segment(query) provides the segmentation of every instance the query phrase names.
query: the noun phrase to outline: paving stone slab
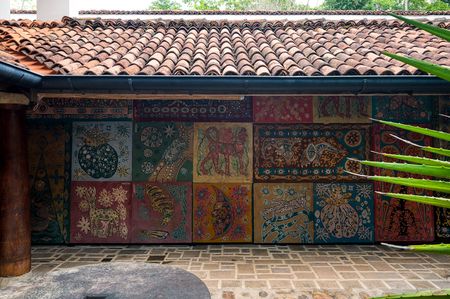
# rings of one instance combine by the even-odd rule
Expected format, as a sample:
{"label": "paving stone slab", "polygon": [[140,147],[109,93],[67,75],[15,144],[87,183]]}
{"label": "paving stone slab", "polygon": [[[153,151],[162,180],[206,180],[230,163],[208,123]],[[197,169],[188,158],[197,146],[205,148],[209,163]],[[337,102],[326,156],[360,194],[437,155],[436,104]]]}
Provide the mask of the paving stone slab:
{"label": "paving stone slab", "polygon": [[200,279],[193,274],[175,267],[137,263],[105,263],[88,266],[79,267],[51,272],[41,277],[27,275],[15,281],[0,291],[0,298],[57,298],[61,299],[82,298],[100,298],[108,299],[131,298],[139,299],[166,298],[207,299],[211,297],[207,287]]}

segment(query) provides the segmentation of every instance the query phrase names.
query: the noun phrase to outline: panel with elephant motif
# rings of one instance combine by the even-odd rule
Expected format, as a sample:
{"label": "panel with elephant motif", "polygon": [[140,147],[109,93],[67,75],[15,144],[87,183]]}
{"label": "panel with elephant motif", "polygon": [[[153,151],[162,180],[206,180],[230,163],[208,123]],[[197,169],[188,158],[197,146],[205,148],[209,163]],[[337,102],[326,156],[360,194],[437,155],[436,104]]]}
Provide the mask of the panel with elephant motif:
{"label": "panel with elephant motif", "polygon": [[131,200],[131,183],[107,182],[73,182],[71,190],[71,228],[70,239],[71,243],[126,243],[130,241],[130,222]]}
{"label": "panel with elephant motif", "polygon": [[132,127],[131,122],[121,122],[74,122],[73,127],[72,140],[73,144],[72,149],[72,181],[130,181],[131,177]]}
{"label": "panel with elephant motif", "polygon": [[325,181],[346,180],[358,180],[359,178],[344,172],[345,170],[360,174],[365,173],[365,168],[358,162],[346,158],[366,159],[369,151],[369,126],[358,125],[255,125],[255,180],[260,181],[308,181],[321,180]]}
{"label": "panel with elephant motif", "polygon": [[251,184],[233,184],[227,183],[213,184],[200,183],[194,184],[193,225],[193,242],[221,243],[240,242],[252,242],[252,203]]}
{"label": "panel with elephant motif", "polygon": [[392,121],[408,123],[429,123],[436,115],[438,103],[438,98],[430,96],[395,95],[393,96],[375,96],[372,98],[373,114],[374,118],[388,121]]}
{"label": "panel with elephant motif", "polygon": [[181,181],[192,181],[193,130],[192,123],[135,123],[134,127],[133,142],[133,181],[147,181],[158,182]]}
{"label": "panel with elephant motif", "polygon": [[253,154],[252,131],[252,124],[248,123],[195,123],[194,128],[194,182],[252,182],[252,160]]}
{"label": "panel with elephant motif", "polygon": [[49,244],[68,243],[69,239],[69,226],[70,222],[69,213],[70,173],[71,142],[70,125],[57,122],[42,122],[30,121],[27,128],[28,154],[28,159],[30,179],[31,219],[32,242],[38,244]]}
{"label": "panel with elephant motif", "polygon": [[313,102],[314,112],[314,123],[370,123],[371,111],[371,97],[353,96],[319,96],[314,98]]}
{"label": "panel with elephant motif", "polygon": [[215,99],[203,100],[150,100],[146,101],[144,100],[134,101],[134,119],[138,121],[171,121],[184,122],[199,121],[203,122],[212,121],[252,121],[252,102],[250,97],[245,97],[241,100],[219,100]]}
{"label": "panel with elephant motif", "polygon": [[254,122],[259,123],[313,123],[313,108],[312,97],[308,96],[299,97],[279,96],[258,96],[253,98],[253,102]]}
{"label": "panel with elephant motif", "polygon": [[435,220],[436,226],[436,238],[441,241],[448,242],[450,241],[450,209],[442,208],[436,208],[435,210],[436,222]]}
{"label": "panel with elephant motif", "polygon": [[374,241],[373,214],[373,187],[372,183],[314,183],[314,209],[315,225],[314,229],[315,243],[371,243]]}
{"label": "panel with elephant motif", "polygon": [[133,183],[132,215],[131,226],[132,227],[131,238],[131,243],[188,243],[192,242],[192,183],[148,183]]}
{"label": "panel with elephant motif", "polygon": [[313,243],[314,239],[314,232],[313,209],[312,183],[256,183],[254,186],[254,243]]}
{"label": "panel with elephant motif", "polygon": [[[434,241],[434,222],[433,207],[409,201],[382,196],[375,194],[375,221],[376,241],[395,242],[411,242]],[[392,134],[420,145],[431,145],[432,139],[423,135],[386,126],[380,125],[375,125],[373,129],[374,143],[374,148],[375,152],[379,152],[397,154],[404,154],[414,156],[424,156],[423,151],[416,147],[395,139],[390,135]],[[411,187],[407,187],[381,182],[375,182],[375,190],[385,192],[419,194],[432,194],[424,190]],[[401,177],[420,177],[418,176],[389,170],[374,168],[374,174],[379,175],[385,175]],[[375,160],[382,160],[386,162],[395,162],[391,159],[375,155]],[[430,153],[425,155],[431,157]]]}

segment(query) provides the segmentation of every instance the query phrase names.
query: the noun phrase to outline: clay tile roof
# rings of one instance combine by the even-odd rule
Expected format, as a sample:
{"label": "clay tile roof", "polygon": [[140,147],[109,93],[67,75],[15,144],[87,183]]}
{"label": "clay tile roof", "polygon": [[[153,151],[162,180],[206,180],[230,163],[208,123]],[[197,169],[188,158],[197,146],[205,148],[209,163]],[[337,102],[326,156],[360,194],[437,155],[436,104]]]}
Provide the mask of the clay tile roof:
{"label": "clay tile roof", "polygon": [[[414,68],[381,55],[383,49],[444,65],[450,66],[450,43],[395,20],[352,20],[328,21],[323,19],[294,21],[242,20],[238,21],[224,20],[125,20],[75,19],[66,17],[61,22],[13,21],[0,21],[0,61],[11,63],[47,74],[90,75],[186,75],[225,76],[229,75],[284,76],[384,75],[403,75],[422,74]],[[444,28],[450,28],[450,23],[446,18],[432,23]]]}
{"label": "clay tile roof", "polygon": [[[291,15],[381,15],[387,15],[387,12],[378,10],[374,11],[362,10],[309,10],[289,11],[265,10],[263,11],[259,10],[247,11],[219,10],[194,11],[196,10],[83,10],[79,11],[79,15],[272,15],[276,16]],[[397,14],[402,15],[413,15],[417,16],[430,15],[449,15],[450,11],[393,11]],[[34,11],[27,11],[11,10],[11,13],[21,14],[22,13],[37,13]]]}

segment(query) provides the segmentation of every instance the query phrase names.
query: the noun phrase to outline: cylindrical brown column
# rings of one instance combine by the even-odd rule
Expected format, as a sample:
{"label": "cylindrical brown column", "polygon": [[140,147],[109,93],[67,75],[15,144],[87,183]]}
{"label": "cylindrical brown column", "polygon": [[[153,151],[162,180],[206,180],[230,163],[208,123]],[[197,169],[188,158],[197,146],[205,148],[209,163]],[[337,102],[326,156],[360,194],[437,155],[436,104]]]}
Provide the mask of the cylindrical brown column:
{"label": "cylindrical brown column", "polygon": [[29,182],[25,133],[25,112],[24,105],[12,105],[0,104],[0,276],[3,277],[21,275],[30,271],[31,265],[31,247],[30,214]]}

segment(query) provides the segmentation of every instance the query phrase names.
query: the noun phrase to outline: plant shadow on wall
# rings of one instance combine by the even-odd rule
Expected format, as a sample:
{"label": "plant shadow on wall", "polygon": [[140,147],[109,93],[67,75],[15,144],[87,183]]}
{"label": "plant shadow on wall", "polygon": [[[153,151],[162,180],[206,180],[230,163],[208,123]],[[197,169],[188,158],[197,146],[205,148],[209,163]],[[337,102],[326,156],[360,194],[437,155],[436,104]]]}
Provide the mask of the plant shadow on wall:
{"label": "plant shadow on wall", "polygon": [[[389,174],[406,173],[411,177],[383,175],[376,175],[370,176],[353,173],[350,174],[364,177],[378,182],[391,184],[401,187],[392,189],[399,191],[387,192],[375,191],[379,195],[388,197],[392,200],[400,201],[404,205],[408,201],[431,205],[441,208],[450,209],[450,164],[448,160],[450,156],[450,150],[446,149],[420,145],[391,134],[392,138],[416,148],[420,151],[429,154],[434,154],[441,158],[431,158],[408,154],[388,153],[374,153],[382,156],[383,161],[358,161],[364,165],[379,168]],[[384,51],[385,55],[415,67],[424,72],[432,74],[450,82],[450,68],[407,57],[402,56]],[[450,133],[388,121],[373,119],[375,121],[385,125],[435,138],[445,142],[450,142]],[[433,253],[450,254],[450,244],[440,244],[420,245],[400,246],[382,243],[383,244],[395,248]],[[415,26],[450,42],[450,31],[448,30],[392,14],[395,17],[411,25]],[[377,298],[427,298],[442,297],[449,298],[450,290],[443,290],[438,292],[429,291],[410,294],[394,295]],[[416,188],[429,191],[419,195]],[[446,115],[440,115],[446,122],[450,117]],[[412,188],[416,194],[407,193],[408,188]],[[399,215],[399,222],[402,217],[406,219],[405,215]],[[391,162],[400,160],[405,163]]]}

